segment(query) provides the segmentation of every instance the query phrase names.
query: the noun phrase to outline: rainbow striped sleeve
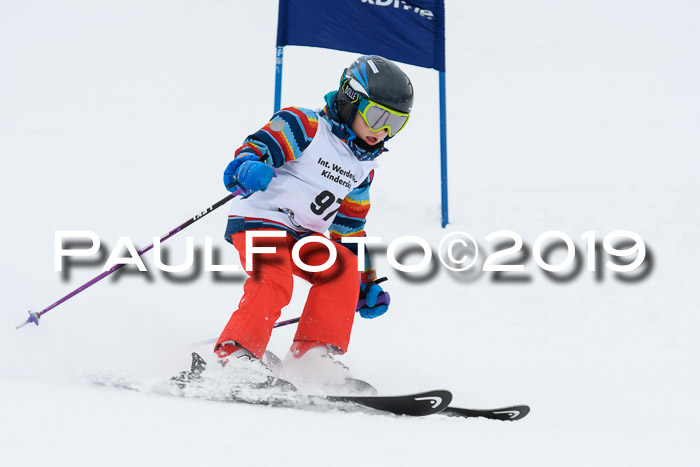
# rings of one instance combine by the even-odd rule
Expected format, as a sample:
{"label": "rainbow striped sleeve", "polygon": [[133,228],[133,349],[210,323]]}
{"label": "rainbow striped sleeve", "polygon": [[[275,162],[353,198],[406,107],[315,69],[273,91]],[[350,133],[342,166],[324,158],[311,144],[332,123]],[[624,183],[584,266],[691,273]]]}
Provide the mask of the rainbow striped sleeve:
{"label": "rainbow striped sleeve", "polygon": [[261,129],[246,138],[243,145],[236,152],[236,158],[248,155],[254,155],[260,158],[269,157],[266,163],[278,167],[289,161],[298,159],[311,142],[316,133],[318,126],[318,116],[314,111],[296,107],[289,107],[276,112],[268,123]]}
{"label": "rainbow striped sleeve", "polygon": [[366,217],[370,208],[370,203],[369,190],[374,174],[373,170],[368,177],[345,197],[338,212],[329,229],[330,238],[338,242],[343,237],[361,237],[366,235],[364,229],[366,221]]}

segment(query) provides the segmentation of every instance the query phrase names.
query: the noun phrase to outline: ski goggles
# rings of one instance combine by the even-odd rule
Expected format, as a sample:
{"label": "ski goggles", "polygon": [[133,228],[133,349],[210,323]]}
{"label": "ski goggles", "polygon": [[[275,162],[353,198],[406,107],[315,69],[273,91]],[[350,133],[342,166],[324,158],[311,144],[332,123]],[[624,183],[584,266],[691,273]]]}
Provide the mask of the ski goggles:
{"label": "ski goggles", "polygon": [[375,132],[385,129],[391,138],[400,131],[408,121],[410,114],[394,110],[360,96],[357,108],[358,112],[366,124]]}

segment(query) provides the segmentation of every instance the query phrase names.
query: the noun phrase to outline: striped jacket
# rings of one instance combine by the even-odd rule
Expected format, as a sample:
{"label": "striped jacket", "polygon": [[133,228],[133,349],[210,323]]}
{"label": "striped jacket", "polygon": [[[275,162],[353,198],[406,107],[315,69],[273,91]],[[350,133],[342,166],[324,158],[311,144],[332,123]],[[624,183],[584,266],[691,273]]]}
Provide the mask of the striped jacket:
{"label": "striped jacket", "polygon": [[[332,134],[350,147],[357,158],[362,161],[373,160],[385,150],[383,144],[371,152],[357,146],[354,141],[355,136],[348,126],[338,122],[334,105],[336,92],[326,94],[326,106],[318,112],[298,107],[290,107],[278,111],[264,127],[247,137],[242,146],[236,150],[235,161],[262,160],[274,167],[280,167],[286,163],[301,158],[315,136],[319,125],[319,118],[323,118],[330,124]],[[366,217],[370,208],[369,190],[374,174],[372,170],[367,177],[344,198],[329,228],[329,233],[332,240],[339,242],[342,237],[361,237],[366,235],[365,231]],[[311,233],[292,231],[286,227],[266,222],[262,219],[254,219],[231,216],[226,229],[226,240],[230,242],[230,235],[239,231],[263,227],[280,228],[299,238]],[[344,244],[351,249],[357,245]]]}

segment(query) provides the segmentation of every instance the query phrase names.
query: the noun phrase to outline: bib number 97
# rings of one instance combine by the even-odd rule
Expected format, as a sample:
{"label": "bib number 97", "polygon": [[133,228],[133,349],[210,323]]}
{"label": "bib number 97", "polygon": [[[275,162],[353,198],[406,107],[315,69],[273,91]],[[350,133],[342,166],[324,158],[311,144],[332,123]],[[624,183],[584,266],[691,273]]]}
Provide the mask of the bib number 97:
{"label": "bib number 97", "polygon": [[310,206],[310,208],[313,213],[320,216],[324,214],[329,208],[333,207],[337,203],[338,207],[327,214],[323,217],[324,222],[328,220],[337,213],[343,200],[340,198],[336,198],[334,194],[327,190],[325,190],[318,194]]}

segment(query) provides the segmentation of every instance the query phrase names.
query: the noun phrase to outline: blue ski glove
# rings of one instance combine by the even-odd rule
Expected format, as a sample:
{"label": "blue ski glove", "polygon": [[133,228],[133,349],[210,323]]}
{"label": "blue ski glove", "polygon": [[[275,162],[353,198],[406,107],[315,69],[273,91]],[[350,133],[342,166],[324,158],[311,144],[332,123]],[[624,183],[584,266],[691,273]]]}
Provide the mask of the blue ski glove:
{"label": "blue ski glove", "polygon": [[[384,291],[379,284],[388,278],[382,278],[373,280],[361,284],[358,304],[356,310],[362,318],[372,319],[382,315],[387,312],[390,302],[390,297],[389,293]],[[372,271],[369,276],[373,277],[377,275]],[[362,278],[365,278],[364,273]]]}
{"label": "blue ski glove", "polygon": [[223,179],[226,187],[229,191],[234,192],[240,187],[242,187],[249,192],[264,191],[267,187],[272,179],[275,175],[274,169],[266,164],[260,161],[258,157],[254,155],[247,155],[233,160],[226,168]]}
{"label": "blue ski glove", "polygon": [[259,191],[265,191],[274,176],[274,170],[265,163],[257,161],[244,161],[236,171],[236,176],[238,183],[246,189],[252,192]]}

